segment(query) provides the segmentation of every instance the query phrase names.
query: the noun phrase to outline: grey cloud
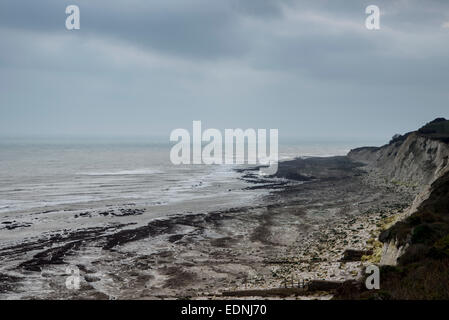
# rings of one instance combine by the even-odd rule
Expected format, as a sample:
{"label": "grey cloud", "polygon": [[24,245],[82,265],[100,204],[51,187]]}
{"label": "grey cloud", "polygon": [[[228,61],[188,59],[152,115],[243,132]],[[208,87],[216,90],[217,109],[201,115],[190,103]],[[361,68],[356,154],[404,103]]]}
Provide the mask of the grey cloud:
{"label": "grey cloud", "polygon": [[[0,36],[3,44],[0,53],[0,134],[71,133],[165,134],[175,127],[190,125],[192,119],[200,119],[212,127],[278,127],[281,135],[336,137],[387,137],[400,129],[410,130],[435,116],[447,116],[449,58],[449,30],[441,27],[442,23],[449,20],[449,3],[445,1],[391,0],[374,1],[381,7],[381,30],[373,32],[364,29],[365,9],[373,1],[217,0],[161,0],[99,1],[77,0],[67,2],[44,0],[36,1],[4,0],[0,3]],[[81,31],[69,32],[64,29],[65,7],[69,4],[78,4],[81,10]],[[319,123],[328,130],[322,131],[315,123]]]}

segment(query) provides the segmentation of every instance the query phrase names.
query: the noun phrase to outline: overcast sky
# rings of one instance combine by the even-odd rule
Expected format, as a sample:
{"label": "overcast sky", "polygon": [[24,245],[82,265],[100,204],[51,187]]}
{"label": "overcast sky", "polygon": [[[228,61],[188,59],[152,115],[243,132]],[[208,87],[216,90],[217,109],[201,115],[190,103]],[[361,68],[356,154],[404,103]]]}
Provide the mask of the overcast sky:
{"label": "overcast sky", "polygon": [[[278,128],[281,137],[332,139],[387,139],[395,133],[410,131],[438,116],[449,117],[449,1],[393,0],[384,1],[216,0],[68,0],[40,1],[2,0],[0,4],[0,135],[156,135],[169,137],[170,131],[176,128],[191,128],[192,120],[201,120],[205,128]],[[81,30],[68,31],[65,27],[65,7],[72,4],[78,5],[81,13]],[[371,4],[379,5],[381,11],[380,30],[370,31],[365,28],[365,7]]]}

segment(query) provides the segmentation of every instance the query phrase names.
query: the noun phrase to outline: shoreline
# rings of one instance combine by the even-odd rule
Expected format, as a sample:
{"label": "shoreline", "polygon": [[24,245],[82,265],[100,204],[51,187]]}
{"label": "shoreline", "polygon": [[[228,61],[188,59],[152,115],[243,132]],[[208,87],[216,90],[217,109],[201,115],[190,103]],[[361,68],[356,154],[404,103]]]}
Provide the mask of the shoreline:
{"label": "shoreline", "polygon": [[[376,185],[369,174],[340,157],[291,160],[282,165],[281,176],[294,161],[293,169],[305,165],[310,172],[320,174],[303,183],[280,183],[278,178],[270,181],[265,178],[259,180],[248,171],[241,177],[252,181],[251,186],[270,189],[262,204],[203,213],[195,213],[154,220],[142,225],[126,224],[126,217],[121,224],[75,230],[68,230],[64,233],[38,239],[33,242],[0,249],[0,256],[17,266],[0,272],[4,284],[0,291],[0,297],[17,296],[23,298],[42,297],[46,298],[119,299],[224,298],[224,293],[246,290],[270,290],[283,287],[293,279],[342,281],[359,277],[364,261],[341,261],[346,249],[367,250],[369,240],[375,237],[382,218],[389,218],[408,205],[411,198],[388,186]],[[81,289],[75,292],[65,289],[66,265],[78,266],[82,278]],[[330,296],[319,294],[314,298],[330,298]]]}

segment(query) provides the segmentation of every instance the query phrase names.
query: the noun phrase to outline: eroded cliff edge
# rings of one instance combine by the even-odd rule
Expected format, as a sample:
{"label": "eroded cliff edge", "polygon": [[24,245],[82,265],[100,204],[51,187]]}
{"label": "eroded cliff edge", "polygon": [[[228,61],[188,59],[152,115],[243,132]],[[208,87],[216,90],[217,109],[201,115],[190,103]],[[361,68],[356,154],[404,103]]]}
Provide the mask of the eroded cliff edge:
{"label": "eroded cliff edge", "polygon": [[449,121],[439,117],[418,130],[402,135],[396,135],[387,145],[380,147],[367,147],[351,150],[347,157],[366,164],[366,169],[372,175],[376,175],[385,181],[414,191],[416,195],[411,206],[396,217],[396,222],[380,234],[379,239],[383,244],[380,264],[384,266],[382,270],[384,289],[383,293],[388,297],[401,299],[414,298],[419,299],[438,298],[449,298]]}

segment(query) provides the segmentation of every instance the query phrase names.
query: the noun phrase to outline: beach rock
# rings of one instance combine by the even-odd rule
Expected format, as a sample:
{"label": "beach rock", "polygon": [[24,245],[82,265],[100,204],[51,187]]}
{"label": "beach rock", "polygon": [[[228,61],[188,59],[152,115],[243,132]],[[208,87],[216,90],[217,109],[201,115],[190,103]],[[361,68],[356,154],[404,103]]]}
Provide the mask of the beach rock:
{"label": "beach rock", "polygon": [[339,288],[342,284],[342,282],[340,281],[317,280],[311,280],[308,284],[308,291],[324,291],[335,290]]}
{"label": "beach rock", "polygon": [[341,261],[347,262],[356,261],[361,261],[362,256],[366,255],[370,255],[373,253],[372,250],[364,250],[350,249],[346,249],[343,254]]}
{"label": "beach rock", "polygon": [[98,276],[90,275],[85,275],[84,277],[87,283],[88,282],[96,282],[101,280]]}

